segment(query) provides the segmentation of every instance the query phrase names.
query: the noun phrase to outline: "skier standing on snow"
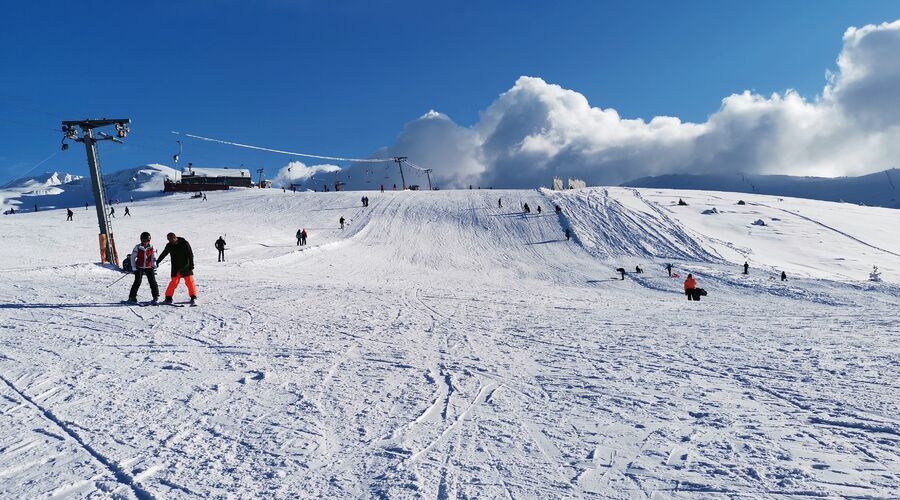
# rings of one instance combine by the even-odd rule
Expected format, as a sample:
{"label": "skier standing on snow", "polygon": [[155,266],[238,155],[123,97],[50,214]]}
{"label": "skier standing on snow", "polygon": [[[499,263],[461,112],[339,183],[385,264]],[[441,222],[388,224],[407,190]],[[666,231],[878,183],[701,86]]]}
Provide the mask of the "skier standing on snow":
{"label": "skier standing on snow", "polygon": [[342,215],[339,220],[340,228],[342,230],[344,229],[345,221],[344,217]]}
{"label": "skier standing on snow", "polygon": [[666,265],[666,269],[668,273],[668,276],[671,277],[672,275],[672,265],[671,263],[667,263]]}
{"label": "skier standing on snow", "polygon": [[127,205],[125,208],[124,215],[122,216],[131,216],[130,210],[129,209]]}
{"label": "skier standing on snow", "polygon": [[684,283],[684,290],[687,297],[689,301],[693,300],[700,301],[700,296],[696,291],[697,283],[693,276],[689,273]]}
{"label": "skier standing on snow", "polygon": [[305,246],[307,243],[307,232],[304,227],[301,232],[301,245]]}
{"label": "skier standing on snow", "polygon": [[110,207],[109,216],[113,218],[115,218],[115,212],[114,207]]}
{"label": "skier standing on snow", "polygon": [[567,241],[570,240],[571,234],[571,230],[568,228],[566,228],[565,231],[565,236]]}
{"label": "skier standing on snow", "polygon": [[224,262],[225,260],[224,252],[226,243],[221,235],[215,243],[215,247],[218,251],[218,262]]}
{"label": "skier standing on snow", "polygon": [[194,263],[193,258],[193,253],[189,243],[183,238],[177,237],[174,233],[170,232],[167,236],[168,243],[159,257],[158,263],[162,262],[167,255],[171,254],[171,280],[166,290],[165,303],[171,304],[174,293],[183,277],[189,293],[191,305],[196,305],[197,291],[193,276]]}
{"label": "skier standing on snow", "polygon": [[296,246],[300,246],[302,243],[302,229],[298,229],[296,233],[297,242]]}
{"label": "skier standing on snow", "polygon": [[749,265],[747,261],[746,260],[743,266],[743,274],[747,275],[748,273],[749,275]]}
{"label": "skier standing on snow", "polygon": [[67,208],[67,221],[73,221],[73,217],[74,213],[70,208]]}
{"label": "skier standing on snow", "polygon": [[502,199],[500,198],[498,198],[498,208],[502,208]]}
{"label": "skier standing on snow", "polygon": [[781,281],[786,281],[787,279],[786,272],[784,271],[782,271],[781,276]]}
{"label": "skier standing on snow", "polygon": [[537,207],[537,213],[540,214],[541,214],[542,210],[541,206],[539,204]]}
{"label": "skier standing on snow", "polygon": [[130,256],[131,265],[134,275],[134,281],[129,294],[128,302],[133,303],[137,303],[137,293],[141,284],[142,276],[146,276],[151,290],[152,298],[152,304],[157,304],[159,293],[158,286],[155,275],[155,270],[157,266],[157,262],[154,248],[150,242],[151,237],[149,232],[143,232],[140,236],[140,243],[135,246]]}

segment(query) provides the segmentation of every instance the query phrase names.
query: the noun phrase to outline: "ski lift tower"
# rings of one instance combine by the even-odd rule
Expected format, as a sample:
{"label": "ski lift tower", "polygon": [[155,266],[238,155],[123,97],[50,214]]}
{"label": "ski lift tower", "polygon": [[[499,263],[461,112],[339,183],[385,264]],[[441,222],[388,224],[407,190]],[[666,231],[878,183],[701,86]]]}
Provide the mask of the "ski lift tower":
{"label": "ski lift tower", "polygon": [[407,157],[403,156],[397,156],[399,157],[394,157],[393,160],[397,163],[400,170],[401,177],[403,190],[406,190],[407,187],[405,182],[405,178],[402,166],[403,161],[407,160]]}
{"label": "ski lift tower", "polygon": [[[62,121],[62,130],[64,134],[62,150],[68,149],[67,139],[85,144],[100,232],[99,237],[100,255],[102,264],[110,263],[118,267],[119,262],[108,212],[97,146],[98,141],[110,140],[115,142],[122,143],[121,139],[125,138],[130,130],[130,119],[105,119]],[[99,132],[96,137],[93,129],[115,125],[116,137],[103,132]],[[76,127],[81,129],[80,135]]]}

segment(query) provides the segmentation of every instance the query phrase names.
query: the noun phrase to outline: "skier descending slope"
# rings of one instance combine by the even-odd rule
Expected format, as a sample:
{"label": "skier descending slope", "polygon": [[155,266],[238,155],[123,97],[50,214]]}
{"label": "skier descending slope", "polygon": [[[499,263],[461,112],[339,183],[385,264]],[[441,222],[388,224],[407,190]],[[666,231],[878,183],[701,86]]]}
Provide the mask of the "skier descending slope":
{"label": "skier descending slope", "polygon": [[158,263],[163,261],[167,255],[171,254],[171,280],[166,291],[165,304],[173,304],[173,295],[182,278],[184,278],[189,293],[191,306],[196,305],[197,293],[193,275],[194,263],[192,250],[189,243],[183,238],[177,237],[173,232],[167,234],[168,243],[159,257]]}
{"label": "skier descending slope", "polygon": [[142,280],[142,276],[146,275],[152,294],[152,304],[156,306],[159,294],[158,285],[155,276],[155,271],[157,264],[155,250],[150,242],[151,236],[149,232],[143,232],[140,236],[140,243],[135,246],[130,256],[131,265],[135,278],[129,294],[128,303],[137,303],[137,294]]}

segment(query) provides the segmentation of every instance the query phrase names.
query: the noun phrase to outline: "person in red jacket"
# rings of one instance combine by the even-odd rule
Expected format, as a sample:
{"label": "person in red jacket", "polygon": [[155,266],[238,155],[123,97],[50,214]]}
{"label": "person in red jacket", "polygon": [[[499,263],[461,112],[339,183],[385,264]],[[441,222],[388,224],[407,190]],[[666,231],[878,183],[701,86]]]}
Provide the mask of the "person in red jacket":
{"label": "person in red jacket", "polygon": [[150,242],[151,237],[149,232],[143,232],[140,236],[140,243],[135,246],[130,256],[131,268],[135,276],[134,281],[129,294],[128,302],[133,303],[137,303],[137,294],[142,280],[142,276],[146,276],[151,289],[152,297],[153,298],[151,303],[155,305],[158,301],[159,293],[158,285],[155,276],[155,271],[157,264],[155,250]]}
{"label": "person in red jacket", "polygon": [[687,297],[689,301],[694,300],[699,301],[700,297],[697,291],[697,283],[693,276],[689,273],[684,283],[684,290]]}

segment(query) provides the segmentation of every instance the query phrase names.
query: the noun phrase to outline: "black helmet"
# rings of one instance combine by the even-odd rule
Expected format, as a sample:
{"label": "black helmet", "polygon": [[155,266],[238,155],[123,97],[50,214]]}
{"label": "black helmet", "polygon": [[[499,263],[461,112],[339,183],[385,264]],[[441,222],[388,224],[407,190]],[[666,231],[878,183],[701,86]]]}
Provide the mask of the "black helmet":
{"label": "black helmet", "polygon": [[145,231],[141,233],[140,238],[142,241],[146,239],[147,240],[151,239],[151,237],[150,233]]}

